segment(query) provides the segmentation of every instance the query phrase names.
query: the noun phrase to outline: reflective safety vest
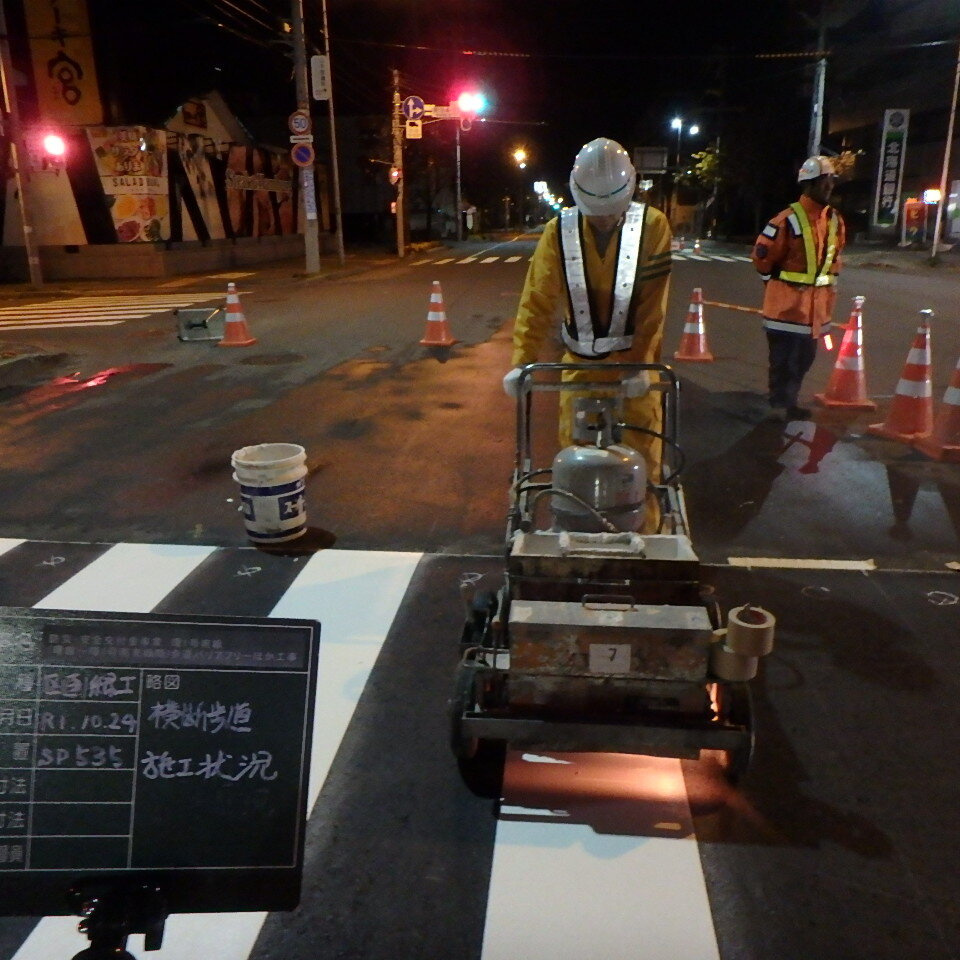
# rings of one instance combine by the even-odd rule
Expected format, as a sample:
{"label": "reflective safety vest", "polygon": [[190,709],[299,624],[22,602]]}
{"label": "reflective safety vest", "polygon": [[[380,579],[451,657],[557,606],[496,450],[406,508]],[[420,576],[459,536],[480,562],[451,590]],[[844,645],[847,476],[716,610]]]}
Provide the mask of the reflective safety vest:
{"label": "reflective safety vest", "polygon": [[568,349],[578,356],[594,358],[629,349],[634,341],[630,314],[646,219],[646,204],[631,202],[620,230],[613,294],[608,322],[605,327],[600,324],[594,308],[585,270],[582,243],[583,219],[575,206],[561,211],[558,236],[570,310],[569,316],[562,326],[562,338]]}
{"label": "reflective safety vest", "polygon": [[780,271],[776,278],[786,282],[816,286],[828,286],[836,283],[836,275],[829,272],[836,258],[837,248],[838,221],[836,212],[831,210],[828,220],[827,239],[823,262],[817,266],[813,229],[806,211],[798,201],[789,205],[793,212],[787,219],[796,234],[802,236],[806,259],[806,268],[805,272]]}

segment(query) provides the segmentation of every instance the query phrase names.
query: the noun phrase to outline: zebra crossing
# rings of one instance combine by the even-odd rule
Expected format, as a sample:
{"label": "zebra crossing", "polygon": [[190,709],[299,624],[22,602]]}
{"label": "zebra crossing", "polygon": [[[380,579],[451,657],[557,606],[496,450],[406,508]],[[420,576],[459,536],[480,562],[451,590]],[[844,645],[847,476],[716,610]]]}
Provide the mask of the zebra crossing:
{"label": "zebra crossing", "polygon": [[[442,956],[447,960],[511,960],[549,956],[555,960],[633,958],[640,943],[646,960],[717,960],[719,953],[680,762],[665,758],[508,754],[501,801],[492,821],[487,803],[466,795],[444,741],[448,671],[438,669],[433,687],[427,679],[442,650],[455,651],[456,629],[449,645],[436,635],[441,597],[452,596],[454,624],[461,615],[456,584],[466,562],[496,574],[493,559],[436,557],[412,552],[325,550],[310,556],[275,556],[252,549],[185,545],[55,543],[0,538],[0,604],[104,612],[202,614],[315,619],[322,624],[309,790],[307,836],[324,829],[338,804],[324,805],[325,784],[334,766],[378,785],[388,773],[375,767],[364,736],[345,737],[372,698],[388,701],[396,729],[378,729],[377,741],[387,741],[387,757],[399,751],[400,782],[388,797],[405,829],[436,834],[416,837],[416,850],[428,850],[422,877],[404,858],[404,833],[372,822],[398,852],[390,857],[402,894],[398,911],[412,929],[397,931],[395,919],[373,935],[379,916],[360,916],[368,883],[371,914],[390,901],[364,872],[363,830],[353,840],[360,848],[326,894],[323,883],[330,869],[321,844],[305,867],[303,904],[291,915],[255,913],[178,915],[169,918],[158,960],[189,960],[205,954],[223,960],[254,960],[283,953],[291,960],[324,955],[316,940],[326,925],[350,923],[350,935],[369,937],[366,943],[338,940],[337,956],[367,960],[389,956]],[[24,920],[0,917],[0,960],[41,960],[72,956],[85,946],[74,917],[46,917],[25,932]],[[428,924],[404,913],[426,908],[447,889],[460,891],[472,915],[435,909]],[[396,703],[410,703],[441,730],[403,728]],[[399,658],[410,655],[417,682],[398,690]],[[436,814],[409,826],[435,792],[447,801]],[[429,765],[442,770],[443,783],[418,784]],[[476,834],[487,839],[491,853],[478,857]],[[402,763],[403,750],[420,748],[420,760]],[[458,949],[466,929],[477,931],[475,941]],[[420,945],[416,952],[396,948],[396,942]],[[336,897],[337,909],[318,898]],[[369,816],[389,820],[389,810]]]}
{"label": "zebra crossing", "polygon": [[127,321],[215,300],[224,300],[223,291],[203,292],[166,293],[143,295],[105,295],[77,297],[5,307],[0,307],[0,333],[10,330],[33,330],[61,328],[114,326]]}
{"label": "zebra crossing", "polygon": [[[503,257],[495,255],[485,256],[478,254],[460,258],[451,256],[423,258],[412,262],[410,266],[417,267],[423,266],[468,265],[474,264],[487,265],[497,263],[513,264],[521,261],[528,262],[533,258],[516,255]],[[722,253],[711,253],[679,251],[672,251],[672,261],[689,261],[739,263],[750,263],[752,259],[748,256]]]}

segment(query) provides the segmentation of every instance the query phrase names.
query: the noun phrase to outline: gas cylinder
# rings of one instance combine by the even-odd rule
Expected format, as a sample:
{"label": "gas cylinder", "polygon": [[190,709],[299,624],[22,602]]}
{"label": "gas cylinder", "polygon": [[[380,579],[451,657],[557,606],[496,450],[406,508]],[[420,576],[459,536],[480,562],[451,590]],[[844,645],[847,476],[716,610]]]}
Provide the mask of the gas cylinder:
{"label": "gas cylinder", "polygon": [[647,477],[645,462],[641,454],[627,446],[611,442],[613,437],[611,414],[608,406],[602,401],[582,400],[575,400],[574,435],[575,443],[561,450],[553,459],[551,504],[556,528],[572,532],[603,532],[608,530],[592,511],[600,514],[617,532],[632,532],[638,530],[643,522]]}

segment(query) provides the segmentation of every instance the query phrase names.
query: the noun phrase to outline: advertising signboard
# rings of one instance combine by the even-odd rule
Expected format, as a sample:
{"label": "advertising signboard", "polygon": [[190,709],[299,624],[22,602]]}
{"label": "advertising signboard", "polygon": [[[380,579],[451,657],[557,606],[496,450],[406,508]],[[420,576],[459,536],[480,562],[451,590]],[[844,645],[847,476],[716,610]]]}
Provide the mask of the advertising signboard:
{"label": "advertising signboard", "polygon": [[880,227],[893,227],[897,226],[909,121],[909,110],[897,109],[887,109],[884,116],[883,134],[881,140],[876,192],[873,215],[873,225]]}

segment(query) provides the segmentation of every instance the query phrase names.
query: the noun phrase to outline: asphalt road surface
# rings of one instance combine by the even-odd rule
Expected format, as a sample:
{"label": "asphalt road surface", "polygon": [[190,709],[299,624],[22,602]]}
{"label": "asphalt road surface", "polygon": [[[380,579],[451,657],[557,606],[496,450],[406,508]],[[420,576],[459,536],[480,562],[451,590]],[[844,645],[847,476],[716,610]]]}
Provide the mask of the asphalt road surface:
{"label": "asphalt road surface", "polygon": [[[876,414],[816,411],[812,420],[776,426],[761,421],[766,345],[753,315],[711,306],[705,312],[713,363],[680,365],[685,489],[703,580],[726,609],[749,600],[777,613],[778,643],[754,684],[758,749],[749,775],[735,790],[711,763],[606,755],[508,753],[499,800],[479,798],[463,784],[447,747],[447,711],[463,614],[457,586],[463,572],[479,572],[491,588],[500,582],[515,412],[499,386],[509,362],[510,321],[533,242],[522,240],[445,249],[315,282],[280,267],[236,278],[255,345],[231,350],[178,340],[169,301],[131,310],[135,298],[166,294],[216,304],[226,276],[74,287],[55,296],[0,301],[0,344],[31,358],[9,366],[2,385],[0,600],[7,607],[316,618],[322,626],[303,901],[294,914],[174,916],[158,957],[527,958],[664,960],[953,957],[958,934],[954,782],[948,762],[957,749],[957,573],[958,470],[864,432],[884,416],[924,306],[934,308],[934,397],[942,395],[958,355],[952,276],[850,268],[840,296],[864,295],[867,379]],[[229,466],[231,451],[261,441],[301,442],[308,451],[308,537],[282,555],[248,548]],[[664,356],[675,351],[694,286],[712,301],[755,307],[760,286],[740,250],[724,250],[721,259],[676,259]],[[72,918],[0,919],[0,958],[71,956],[85,946]],[[432,280],[440,280],[455,346],[441,353],[421,346]],[[834,358],[823,353],[807,381],[810,393],[825,386]],[[0,869],[15,869],[16,837],[0,834]]]}

